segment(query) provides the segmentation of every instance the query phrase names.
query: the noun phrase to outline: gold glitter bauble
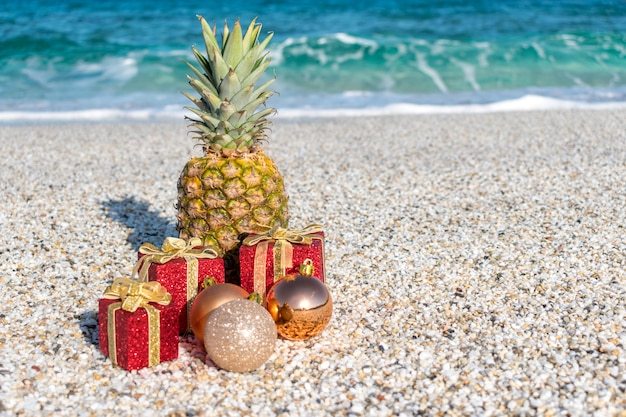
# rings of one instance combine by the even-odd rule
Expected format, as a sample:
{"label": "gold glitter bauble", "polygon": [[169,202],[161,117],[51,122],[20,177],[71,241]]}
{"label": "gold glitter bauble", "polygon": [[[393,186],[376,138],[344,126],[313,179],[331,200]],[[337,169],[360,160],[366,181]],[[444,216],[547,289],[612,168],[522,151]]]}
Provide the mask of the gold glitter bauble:
{"label": "gold glitter bauble", "polygon": [[250,295],[242,287],[229,283],[223,283],[219,284],[215,284],[206,288],[199,293],[194,300],[190,313],[190,322],[193,333],[202,345],[204,342],[204,331],[206,322],[211,313],[217,308],[227,302],[239,299],[245,299]]}
{"label": "gold glitter bauble", "polygon": [[247,299],[230,301],[220,306],[211,313],[206,323],[204,335],[204,344],[209,357],[217,366],[228,371],[241,372],[246,372],[254,370],[264,364],[274,351],[277,337],[276,327],[272,318],[266,309],[256,302]]}
{"label": "gold glitter bauble", "polygon": [[267,295],[267,308],[276,324],[278,334],[287,339],[294,340],[303,340],[311,338],[321,333],[330,320],[332,313],[332,298],[325,284],[316,278],[299,274],[292,276],[287,276],[276,282],[270,289]]}

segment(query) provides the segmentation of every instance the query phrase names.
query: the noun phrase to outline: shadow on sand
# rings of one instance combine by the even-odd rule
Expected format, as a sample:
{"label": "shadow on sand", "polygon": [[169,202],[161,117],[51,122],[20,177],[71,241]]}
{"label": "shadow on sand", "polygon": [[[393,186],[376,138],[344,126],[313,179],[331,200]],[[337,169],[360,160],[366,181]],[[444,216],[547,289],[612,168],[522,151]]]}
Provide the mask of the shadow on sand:
{"label": "shadow on sand", "polygon": [[85,340],[89,343],[99,348],[99,336],[97,314],[99,313],[95,310],[86,310],[81,313],[77,316],[78,322],[80,329],[83,334]]}
{"label": "shadow on sand", "polygon": [[120,200],[107,200],[100,203],[105,208],[107,217],[124,225],[131,230],[126,240],[132,245],[134,250],[138,250],[142,244],[148,242],[160,247],[166,237],[170,236],[174,237],[178,236],[174,219],[169,220],[164,217],[161,212],[150,210],[148,202],[137,200],[135,196],[130,196]]}
{"label": "shadow on sand", "polygon": [[[136,252],[143,243],[148,242],[160,247],[165,237],[178,235],[174,221],[169,221],[159,212],[151,210],[147,202],[137,200],[133,195],[120,200],[106,200],[99,202],[105,211],[107,217],[125,226],[129,229],[127,240]],[[86,342],[99,348],[98,310],[86,310],[75,317]]]}

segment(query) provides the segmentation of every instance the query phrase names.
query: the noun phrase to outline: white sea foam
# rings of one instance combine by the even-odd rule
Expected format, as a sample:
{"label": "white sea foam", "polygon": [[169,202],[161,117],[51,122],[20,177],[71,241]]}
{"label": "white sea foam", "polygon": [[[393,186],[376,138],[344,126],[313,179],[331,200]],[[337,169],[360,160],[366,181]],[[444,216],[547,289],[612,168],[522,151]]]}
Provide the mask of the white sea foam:
{"label": "white sea foam", "polygon": [[116,84],[130,80],[138,74],[138,62],[145,53],[135,52],[123,57],[106,57],[100,61],[96,62],[78,61],[73,67],[68,69],[62,67],[63,63],[61,59],[57,58],[45,61],[38,57],[34,57],[27,60],[27,65],[20,71],[25,75],[40,85],[48,87],[65,86],[71,81],[72,88],[87,87],[112,81]]}
{"label": "white sea foam", "polygon": [[111,121],[136,120],[177,119],[182,119],[185,113],[183,108],[168,106],[161,109],[142,109],[132,110],[110,109],[94,109],[75,111],[43,111],[39,112],[21,111],[10,111],[0,112],[0,123],[14,123],[65,122]]}
{"label": "white sea foam", "polygon": [[475,71],[475,66],[471,64],[457,59],[451,56],[450,61],[462,69],[465,79],[472,87],[476,91],[480,91],[480,86],[476,80]]}
{"label": "white sea foam", "polygon": [[386,52],[382,54],[388,66],[390,66],[397,60],[406,54],[408,49],[407,45],[403,43],[399,42],[393,46],[397,47],[395,48],[398,50],[394,53],[390,53]]}
{"label": "white sea foam", "polygon": [[536,42],[532,42],[531,45],[532,47],[535,51],[540,59],[546,59],[546,54],[544,49]]}
{"label": "white sea foam", "polygon": [[489,67],[488,58],[492,53],[492,51],[489,43],[487,42],[475,42],[474,45],[480,52],[480,53],[477,58],[478,62],[481,67]]}
{"label": "white sea foam", "polygon": [[426,60],[425,54],[419,52],[416,54],[417,62],[417,68],[430,78],[432,79],[433,83],[437,86],[439,90],[443,92],[447,92],[448,90],[445,84],[441,78],[437,71],[430,66],[429,65]]}
{"label": "white sea foam", "polygon": [[[375,51],[378,47],[378,43],[374,41],[349,35],[345,33],[337,33],[317,39],[314,43],[309,37],[289,38],[270,49],[270,52],[272,61],[271,66],[277,67],[284,63],[285,50],[288,49],[290,54],[311,57],[322,65],[330,63],[336,68],[341,64],[347,61],[354,60],[358,61],[362,60],[366,50],[370,52]],[[324,46],[333,42],[338,42],[347,45],[354,45],[361,48],[351,53],[342,53],[341,55],[329,57]]]}
{"label": "white sea foam", "polygon": [[[482,104],[443,105],[396,102],[378,106],[358,107],[340,106],[334,107],[330,105],[322,108],[309,105],[299,106],[278,106],[277,120],[285,119],[325,118],[336,117],[368,117],[372,116],[464,113],[481,113],[579,109],[598,110],[626,108],[626,101],[601,102],[593,103],[559,99],[529,94],[518,98]],[[25,123],[115,121],[182,120],[187,113],[181,106],[169,105],[161,108],[128,110],[116,109],[96,109],[76,111],[0,111],[0,124]],[[343,98],[365,99],[371,102],[372,92],[351,91],[344,94]]]}
{"label": "white sea foam", "polygon": [[449,113],[480,113],[526,111],[556,110],[577,109],[600,110],[619,108],[626,108],[626,102],[613,102],[591,103],[556,99],[548,97],[535,95],[526,95],[519,98],[484,104],[454,105],[434,105],[403,103],[396,103],[378,107],[356,108],[337,108],[315,109],[310,107],[281,109],[277,114],[276,118],[294,119],[307,118],[373,116],[394,115],[442,114]]}
{"label": "white sea foam", "polygon": [[583,41],[585,39],[569,34],[562,34],[560,38],[564,43],[567,47],[574,49],[580,49],[579,42]]}
{"label": "white sea foam", "polygon": [[445,52],[447,48],[453,46],[457,46],[461,44],[459,41],[452,40],[446,39],[438,39],[432,44],[430,53],[433,55],[439,55]]}
{"label": "white sea foam", "polygon": [[346,34],[341,32],[330,36],[320,39],[320,44],[323,40],[326,42],[331,39],[335,39],[345,44],[352,44],[364,46],[373,48],[377,48],[378,46],[377,42],[369,39],[366,39]]}
{"label": "white sea foam", "polygon": [[134,77],[138,72],[137,64],[138,58],[135,53],[126,57],[106,57],[103,61],[95,63],[85,62],[80,62],[76,65],[75,72],[75,76],[82,76],[91,78],[91,82],[103,82],[109,80],[114,80],[118,82],[123,81],[127,81]]}
{"label": "white sea foam", "polygon": [[302,45],[306,43],[307,37],[299,37],[297,38],[288,38],[282,42],[278,44],[274,44],[270,49],[271,65],[273,67],[279,67],[284,61],[284,50],[294,45]]}

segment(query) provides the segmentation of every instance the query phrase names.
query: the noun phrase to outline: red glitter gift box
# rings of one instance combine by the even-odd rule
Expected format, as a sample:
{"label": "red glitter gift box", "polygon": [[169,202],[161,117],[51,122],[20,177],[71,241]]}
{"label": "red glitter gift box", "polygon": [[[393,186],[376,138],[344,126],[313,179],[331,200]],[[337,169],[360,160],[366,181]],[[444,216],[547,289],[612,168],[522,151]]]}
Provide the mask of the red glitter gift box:
{"label": "red glitter gift box", "polygon": [[171,305],[179,311],[179,333],[191,332],[189,317],[194,298],[202,288],[202,284],[207,277],[213,278],[217,284],[225,282],[224,260],[219,257],[219,251],[213,247],[200,247],[200,240],[193,238],[186,242],[176,238],[166,238],[162,249],[157,248],[153,245],[146,243],[140,247],[138,256],[139,260],[135,268],[140,281],[155,281],[163,285],[171,295],[172,299]]}
{"label": "red glitter gift box", "polygon": [[[170,305],[160,305],[156,303],[142,301],[135,306],[136,310],[128,309],[126,303],[115,296],[100,299],[98,317],[100,350],[112,360],[113,364],[129,371],[156,365],[163,362],[178,358],[178,311]],[[107,291],[120,284],[119,278]],[[166,296],[169,303],[169,295],[162,289]],[[112,294],[108,292],[105,297]]]}
{"label": "red glitter gift box", "polygon": [[314,269],[313,275],[323,282],[325,281],[325,271],[324,233],[319,225],[311,225],[301,230],[289,230],[275,227],[263,234],[250,234],[244,241],[239,253],[240,267],[240,284],[247,292],[257,292],[263,299],[273,283],[284,276],[298,273],[300,265],[307,259],[311,259]]}

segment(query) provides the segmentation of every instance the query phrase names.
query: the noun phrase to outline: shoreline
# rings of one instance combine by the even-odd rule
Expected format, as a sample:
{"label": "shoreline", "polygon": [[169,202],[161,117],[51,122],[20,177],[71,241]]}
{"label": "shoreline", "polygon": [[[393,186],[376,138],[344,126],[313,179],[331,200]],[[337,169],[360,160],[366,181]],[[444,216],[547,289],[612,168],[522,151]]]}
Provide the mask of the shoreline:
{"label": "shoreline", "polygon": [[0,147],[4,152],[0,186],[5,203],[0,218],[0,286],[0,415],[136,415],[138,409],[146,415],[414,415],[418,413],[466,415],[621,415],[626,412],[626,257],[626,109],[606,110],[564,110],[275,120],[265,148],[282,172],[290,199],[291,228],[319,222],[326,232],[327,285],[333,297],[333,319],[321,335],[306,342],[278,341],[274,355],[258,371],[242,374],[220,371],[207,359],[194,337],[181,337],[178,359],[136,372],[114,369],[97,347],[97,300],[115,277],[131,274],[138,246],[147,241],[159,246],[165,237],[175,235],[176,180],[187,158],[198,152],[183,120],[45,124],[0,126]]}
{"label": "shoreline", "polygon": [[[519,96],[503,97],[495,101],[477,102],[465,102],[442,104],[417,103],[398,99],[375,105],[371,103],[372,99],[368,94],[356,92],[350,95],[351,103],[340,103],[338,108],[334,108],[331,101],[328,107],[321,108],[309,105],[298,107],[283,107],[278,103],[269,103],[270,107],[279,104],[280,110],[272,117],[276,121],[288,120],[303,121],[314,119],[328,119],[348,117],[411,116],[447,114],[480,114],[522,112],[579,110],[584,111],[613,111],[626,109],[626,101],[579,101],[527,93]],[[40,111],[0,111],[0,126],[22,125],[48,123],[101,123],[164,122],[175,122],[193,114],[183,109],[184,104],[179,105],[169,105],[159,108],[138,108],[130,109],[108,108],[96,108],[80,110]],[[361,96],[366,102],[357,101]]]}

